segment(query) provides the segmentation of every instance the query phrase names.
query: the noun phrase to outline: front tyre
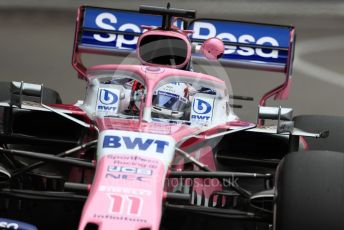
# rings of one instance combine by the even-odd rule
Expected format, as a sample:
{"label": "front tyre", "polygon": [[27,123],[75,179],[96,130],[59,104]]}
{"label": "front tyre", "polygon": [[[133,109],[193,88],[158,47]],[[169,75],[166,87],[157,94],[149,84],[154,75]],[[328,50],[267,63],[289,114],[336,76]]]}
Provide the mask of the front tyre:
{"label": "front tyre", "polygon": [[325,151],[309,151],[307,152],[299,152],[288,154],[280,164],[277,171],[276,186],[277,195],[275,205],[274,230],[303,230],[307,229],[318,230],[332,229],[331,230],[344,230],[344,153]]}

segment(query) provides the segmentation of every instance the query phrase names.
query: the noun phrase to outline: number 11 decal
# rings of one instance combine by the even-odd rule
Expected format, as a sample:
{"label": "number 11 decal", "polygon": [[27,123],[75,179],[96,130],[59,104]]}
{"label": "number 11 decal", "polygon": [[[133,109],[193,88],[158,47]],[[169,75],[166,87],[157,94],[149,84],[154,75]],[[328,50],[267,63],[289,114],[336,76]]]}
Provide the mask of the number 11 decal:
{"label": "number 11 decal", "polygon": [[127,215],[140,215],[140,214],[142,207],[142,198],[140,197],[128,195],[111,194],[107,194],[110,199],[110,212],[112,213],[123,214],[125,208],[127,211]]}

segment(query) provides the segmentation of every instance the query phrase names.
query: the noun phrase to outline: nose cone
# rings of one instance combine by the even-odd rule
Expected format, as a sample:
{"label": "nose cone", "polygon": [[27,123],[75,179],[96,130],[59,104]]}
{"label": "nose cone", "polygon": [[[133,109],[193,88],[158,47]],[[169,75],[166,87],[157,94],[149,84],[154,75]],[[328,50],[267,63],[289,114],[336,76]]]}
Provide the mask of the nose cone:
{"label": "nose cone", "polygon": [[116,229],[135,230],[144,229],[159,230],[162,213],[163,191],[167,168],[171,161],[174,154],[174,141],[171,137],[148,133],[123,131],[119,130],[105,130],[100,133],[98,142],[97,155],[98,161],[95,174],[91,188],[90,193],[84,206],[79,226],[79,230],[84,230],[87,225],[94,224],[98,226],[100,230],[109,230]]}

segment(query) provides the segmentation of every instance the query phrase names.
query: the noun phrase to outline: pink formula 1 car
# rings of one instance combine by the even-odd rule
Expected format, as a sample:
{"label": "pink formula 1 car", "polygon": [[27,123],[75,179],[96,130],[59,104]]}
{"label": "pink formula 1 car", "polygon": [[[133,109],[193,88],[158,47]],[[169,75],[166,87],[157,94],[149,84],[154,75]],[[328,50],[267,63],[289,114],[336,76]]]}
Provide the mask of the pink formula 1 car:
{"label": "pink formula 1 car", "polygon": [[[87,81],[86,97],[74,105],[62,104],[59,95],[53,90],[38,85],[21,82],[0,83],[0,229],[152,230],[165,229],[266,229],[287,230],[298,229],[344,229],[344,157],[340,130],[344,123],[342,118],[318,116],[300,116],[292,118],[293,109],[278,107],[266,107],[268,98],[286,99],[290,88],[295,35],[294,27],[210,19],[195,19],[195,11],[142,5],[139,12],[82,6],[78,10],[73,57],[73,65],[81,79]],[[203,60],[205,71],[217,63],[229,66],[279,72],[286,76],[283,84],[266,93],[260,100],[256,123],[242,121],[233,111],[233,100],[253,100],[249,97],[233,95],[227,83],[227,76],[217,76],[196,72],[194,62]],[[129,56],[120,64],[111,64],[86,67],[82,61],[83,54]],[[330,129],[335,135],[327,138]],[[314,138],[324,138],[317,143]]]}

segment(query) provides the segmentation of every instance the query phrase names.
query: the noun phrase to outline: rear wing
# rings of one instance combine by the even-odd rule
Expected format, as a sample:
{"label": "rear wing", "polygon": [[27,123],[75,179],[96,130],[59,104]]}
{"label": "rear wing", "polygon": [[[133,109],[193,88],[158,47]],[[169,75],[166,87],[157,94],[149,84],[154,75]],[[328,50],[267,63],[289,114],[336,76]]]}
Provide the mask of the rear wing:
{"label": "rear wing", "polygon": [[198,19],[193,21],[189,24],[188,29],[193,31],[190,37],[191,41],[195,43],[202,42],[209,38],[216,37],[220,39],[224,42],[226,48],[224,54],[221,58],[222,62],[227,63],[241,67],[250,67],[261,68],[265,70],[281,72],[285,72],[288,62],[288,55],[292,48],[291,44],[293,40],[292,34],[294,28],[290,26],[286,26],[263,24],[243,22],[208,19]]}
{"label": "rear wing", "polygon": [[[189,36],[191,43],[203,43],[207,38],[216,37],[220,39],[224,42],[226,49],[224,54],[220,59],[221,62],[231,67],[248,68],[269,71],[284,73],[286,78],[285,82],[281,85],[265,94],[260,101],[260,105],[264,105],[267,99],[273,96],[278,99],[287,99],[291,81],[291,77],[295,36],[294,27],[290,26],[285,26],[265,24],[209,19],[198,19],[194,20],[189,23],[181,18],[176,18],[173,25],[179,28],[191,30],[194,32]],[[99,54],[104,55],[125,55],[136,50],[136,45],[139,37],[145,30],[142,25],[157,27],[161,27],[164,20],[162,15],[145,14],[135,11],[131,11],[103,8],[85,6],[81,6],[78,10],[72,63],[74,68],[78,71],[80,78],[85,79],[87,68],[83,65],[81,57],[83,53]],[[194,58],[202,58],[197,54],[193,54]]]}
{"label": "rear wing", "polygon": [[[144,14],[134,11],[123,10],[85,6],[82,6],[78,9],[72,62],[74,68],[78,71],[80,77],[84,80],[86,72],[86,68],[82,63],[81,56],[83,53],[107,55],[125,55],[136,50],[136,46],[139,36],[146,30],[141,26],[161,27],[163,20],[163,15],[158,15]],[[184,28],[184,21],[179,18],[173,22],[175,27]]]}
{"label": "rear wing", "polygon": [[224,64],[232,67],[247,68],[284,73],[286,78],[285,82],[280,86],[265,94],[259,104],[264,105],[267,99],[273,96],[278,99],[287,99],[291,81],[292,66],[294,53],[295,30],[293,26],[285,26],[257,23],[210,19],[197,19],[190,22],[188,29],[194,31],[190,36],[190,40],[194,43],[201,43],[209,38],[216,37],[222,40],[225,45],[225,53],[219,60]]}

